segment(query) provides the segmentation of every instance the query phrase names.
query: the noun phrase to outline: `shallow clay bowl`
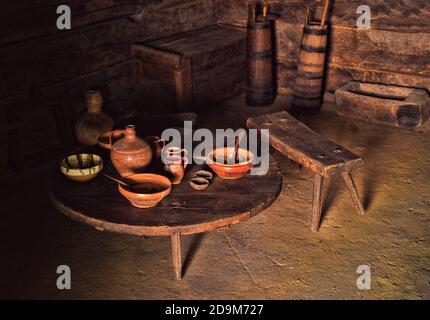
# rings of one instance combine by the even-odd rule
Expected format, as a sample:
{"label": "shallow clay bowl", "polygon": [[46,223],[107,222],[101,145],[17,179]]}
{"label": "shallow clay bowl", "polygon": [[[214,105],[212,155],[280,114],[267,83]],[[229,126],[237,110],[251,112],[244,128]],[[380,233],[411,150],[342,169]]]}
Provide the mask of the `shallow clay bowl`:
{"label": "shallow clay bowl", "polygon": [[97,155],[93,154],[75,154],[67,157],[62,160],[60,166],[61,172],[68,178],[75,181],[81,182],[85,182],[90,180],[96,177],[100,173],[103,168],[103,162],[101,157]]}
{"label": "shallow clay bowl", "polygon": [[239,162],[234,164],[228,164],[226,159],[231,159],[234,155],[234,148],[219,148],[213,150],[208,156],[207,163],[212,170],[216,173],[219,178],[232,180],[240,178],[247,174],[253,167],[252,162],[254,157],[253,153],[245,149],[239,149],[238,152],[239,158]]}
{"label": "shallow clay bowl", "polygon": [[135,174],[127,177],[125,180],[131,186],[129,187],[119,184],[118,187],[119,191],[123,196],[129,200],[132,205],[138,208],[150,208],[155,206],[171,192],[171,181],[167,178],[163,176],[155,174]]}

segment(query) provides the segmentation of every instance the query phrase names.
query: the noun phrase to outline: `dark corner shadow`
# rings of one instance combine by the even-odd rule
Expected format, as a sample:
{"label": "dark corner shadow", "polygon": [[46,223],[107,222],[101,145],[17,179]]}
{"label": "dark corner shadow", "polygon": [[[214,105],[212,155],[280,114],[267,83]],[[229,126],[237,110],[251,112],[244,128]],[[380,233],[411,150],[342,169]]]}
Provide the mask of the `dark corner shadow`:
{"label": "dark corner shadow", "polygon": [[[358,170],[366,170],[369,166],[365,159],[372,158],[377,158],[377,154],[381,152],[380,148],[389,137],[389,132],[388,130],[382,135],[374,131],[374,135],[368,137],[367,141],[363,141],[364,149],[359,155],[364,159],[364,167]],[[371,207],[377,187],[378,181],[375,180],[370,170],[368,173],[364,175],[363,184],[363,189],[362,194],[359,194],[365,211]],[[359,134],[359,128],[356,128],[357,134]],[[359,121],[356,124],[359,125],[363,122]],[[351,123],[355,126],[354,121]],[[354,177],[354,173],[352,173],[353,179]],[[351,151],[354,152],[353,148]]]}
{"label": "dark corner shadow", "polygon": [[185,258],[182,271],[182,276],[185,276],[192,261],[197,251],[198,250],[205,235],[206,234],[203,233],[195,235],[191,245]]}
{"label": "dark corner shadow", "polygon": [[[377,182],[372,176],[371,172],[364,175],[363,189],[363,193],[361,196],[363,204],[364,210],[368,210],[371,207],[377,187]],[[379,145],[380,146],[383,144],[387,137],[385,134],[383,138],[380,135],[378,136],[369,137],[369,138],[365,145],[366,149],[363,152],[362,156],[365,162],[364,169],[366,168],[366,157],[367,157],[380,151]]]}

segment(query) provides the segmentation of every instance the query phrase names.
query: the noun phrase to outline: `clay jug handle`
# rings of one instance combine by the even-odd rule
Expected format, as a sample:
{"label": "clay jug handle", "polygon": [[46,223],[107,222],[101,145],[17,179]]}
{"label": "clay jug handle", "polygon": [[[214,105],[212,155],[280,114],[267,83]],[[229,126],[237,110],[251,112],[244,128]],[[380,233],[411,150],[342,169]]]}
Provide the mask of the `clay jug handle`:
{"label": "clay jug handle", "polygon": [[184,170],[185,170],[189,163],[188,159],[185,155],[182,159],[183,161],[183,166]]}
{"label": "clay jug handle", "polygon": [[164,149],[165,145],[166,145],[165,140],[164,140],[160,138],[155,136],[153,142],[155,143],[153,144],[158,144],[161,149]]}
{"label": "clay jug handle", "polygon": [[[124,134],[124,130],[114,130],[104,134],[99,138],[98,142],[99,146],[100,146],[111,151],[113,143],[112,142],[112,137],[117,134]],[[110,142],[106,143],[99,139],[102,137],[108,137],[109,141]]]}

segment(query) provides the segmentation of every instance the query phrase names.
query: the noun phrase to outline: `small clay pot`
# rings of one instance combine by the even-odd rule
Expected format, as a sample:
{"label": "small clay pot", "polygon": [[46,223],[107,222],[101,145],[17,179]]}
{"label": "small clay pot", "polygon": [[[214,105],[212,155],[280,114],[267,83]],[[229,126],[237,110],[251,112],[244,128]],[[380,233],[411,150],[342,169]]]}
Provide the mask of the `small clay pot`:
{"label": "small clay pot", "polygon": [[200,191],[204,190],[208,188],[210,182],[207,179],[198,177],[194,177],[190,179],[190,184],[193,189]]}
{"label": "small clay pot", "polygon": [[123,133],[124,137],[113,144],[110,142],[108,146],[111,150],[111,157],[112,163],[118,172],[123,177],[127,177],[133,174],[140,173],[145,169],[146,169],[151,162],[153,154],[151,146],[144,140],[137,137],[134,125],[128,125],[125,130],[112,131],[112,135],[119,133]]}
{"label": "small clay pot", "polygon": [[112,130],[114,123],[113,119],[108,115],[102,111],[103,102],[103,98],[100,91],[96,90],[97,91],[88,91],[86,95],[86,102],[87,110],[79,119],[76,123],[74,128],[74,132],[77,139],[80,143],[87,145],[97,145],[100,135]]}

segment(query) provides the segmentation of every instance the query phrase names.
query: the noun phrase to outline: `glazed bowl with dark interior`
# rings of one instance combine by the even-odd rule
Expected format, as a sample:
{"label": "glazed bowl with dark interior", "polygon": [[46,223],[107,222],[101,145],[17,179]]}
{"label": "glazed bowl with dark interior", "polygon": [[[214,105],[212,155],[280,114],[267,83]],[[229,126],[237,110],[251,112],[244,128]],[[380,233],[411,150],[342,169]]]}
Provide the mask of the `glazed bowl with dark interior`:
{"label": "glazed bowl with dark interior", "polygon": [[231,147],[225,148],[218,148],[209,153],[207,163],[211,169],[215,172],[218,177],[229,180],[241,178],[245,175],[252,169],[254,156],[252,152],[248,150],[244,149],[238,149],[238,159],[235,159],[235,148]]}
{"label": "glazed bowl with dark interior", "polygon": [[161,175],[144,173],[142,174],[135,174],[127,177],[125,180],[130,187],[119,184],[118,187],[119,191],[134,207],[141,208],[150,208],[155,206],[163,199],[170,194],[172,185],[169,179]]}

